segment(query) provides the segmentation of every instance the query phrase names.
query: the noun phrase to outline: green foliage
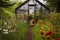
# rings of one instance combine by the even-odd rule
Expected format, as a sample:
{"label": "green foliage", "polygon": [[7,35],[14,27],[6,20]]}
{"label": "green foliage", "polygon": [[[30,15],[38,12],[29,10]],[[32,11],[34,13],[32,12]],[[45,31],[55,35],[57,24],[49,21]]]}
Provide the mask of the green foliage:
{"label": "green foliage", "polygon": [[41,38],[40,29],[41,31],[41,27],[40,23],[38,23],[34,26],[33,31],[33,37],[34,39],[32,40],[44,40]]}
{"label": "green foliage", "polygon": [[[54,12],[49,15],[47,15],[47,17],[42,16],[40,17],[40,21],[39,19],[37,23],[34,27],[33,30],[33,36],[34,40],[42,40],[41,36],[42,38],[42,36],[40,32],[42,31],[40,30],[42,30],[46,31],[44,33],[44,37],[46,33],[46,32],[51,31],[56,33],[57,34],[52,34],[52,36],[53,36],[55,40],[57,40],[57,38],[60,38],[60,20],[59,16],[60,18],[60,13],[56,13]],[[48,40],[46,38],[43,40]],[[42,17],[44,18],[41,19],[41,17]]]}
{"label": "green foliage", "polygon": [[1,0],[0,3],[0,7],[5,7],[12,6],[16,3],[14,3],[9,0],[5,1]]}
{"label": "green foliage", "polygon": [[28,31],[29,27],[30,26],[25,23],[21,21],[17,23],[17,28],[16,26],[17,32],[17,34],[20,35],[19,39],[22,40],[26,40],[26,32]]}
{"label": "green foliage", "polygon": [[58,2],[60,2],[60,0],[46,0],[47,2],[47,6],[50,7],[51,10],[54,11],[56,7]]}
{"label": "green foliage", "polygon": [[[2,2],[0,1],[0,28],[7,28],[8,26],[11,26],[11,28],[9,29],[8,30],[10,31],[11,30],[13,31],[14,29],[17,29],[15,34],[15,32],[12,32],[10,33],[10,32],[7,35],[2,33],[2,32],[0,32],[1,35],[0,35],[0,40],[20,40],[20,39],[24,40],[25,39],[25,33],[26,33],[26,31],[28,29],[28,25],[21,22],[21,23],[18,23],[16,22],[16,16],[15,16],[15,8],[18,7],[22,2],[19,3],[19,2],[15,4],[14,3],[8,1],[5,2],[5,1],[3,1]],[[6,25],[4,24],[5,22],[8,22],[8,25]],[[20,30],[19,28],[21,28]],[[22,26],[22,25],[24,25]],[[13,29],[13,28],[15,28]],[[14,5],[13,4],[14,4]],[[3,23],[3,24],[2,24]],[[20,26],[21,26],[21,27]],[[26,30],[25,30],[26,29]],[[3,30],[2,31],[3,31]]]}
{"label": "green foliage", "polygon": [[[0,40],[26,40],[26,33],[28,30],[29,29],[29,25],[25,24],[24,22],[23,24],[21,20],[20,22],[16,22],[12,25],[17,24],[14,26],[16,30],[16,32],[10,32],[7,34],[2,34],[4,33],[1,34],[0,32]],[[10,24],[10,26],[11,26],[11,25]],[[9,31],[10,31],[10,30],[9,29]]]}
{"label": "green foliage", "polygon": [[51,14],[51,20],[50,21],[55,25],[60,25],[60,20],[59,16],[60,18],[60,13],[55,13]]}

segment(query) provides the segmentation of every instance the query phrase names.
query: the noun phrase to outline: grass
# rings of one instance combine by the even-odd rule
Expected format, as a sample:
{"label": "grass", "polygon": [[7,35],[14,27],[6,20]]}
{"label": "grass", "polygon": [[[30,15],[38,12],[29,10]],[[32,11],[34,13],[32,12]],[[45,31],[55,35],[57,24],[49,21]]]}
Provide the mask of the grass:
{"label": "grass", "polygon": [[26,24],[21,22],[18,26],[17,29],[18,33],[19,31],[20,40],[25,40],[26,39],[25,36],[26,38],[26,33],[29,28],[29,25]]}
{"label": "grass", "polygon": [[28,31],[29,27],[30,26],[26,24],[28,23],[25,23],[21,21],[22,22],[18,22],[16,26],[16,32],[10,32],[7,34],[0,33],[0,40],[26,40],[26,32]]}
{"label": "grass", "polygon": [[40,33],[41,25],[38,23],[34,26],[33,31],[33,36],[34,40],[42,40]]}

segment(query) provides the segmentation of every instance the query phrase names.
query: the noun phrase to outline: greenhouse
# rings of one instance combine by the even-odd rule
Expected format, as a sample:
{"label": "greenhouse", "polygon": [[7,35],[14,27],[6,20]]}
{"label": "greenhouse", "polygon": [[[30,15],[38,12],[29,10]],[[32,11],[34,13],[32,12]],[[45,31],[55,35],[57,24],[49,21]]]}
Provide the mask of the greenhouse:
{"label": "greenhouse", "polygon": [[60,1],[58,0],[1,0],[0,3],[0,40],[60,40],[60,4],[59,6]]}
{"label": "greenhouse", "polygon": [[[22,18],[26,18],[27,16],[27,19],[29,15],[33,15],[35,17],[40,14],[40,12],[42,14],[46,14],[46,15],[50,14],[50,9],[42,3],[40,1],[36,0],[28,0],[26,1],[16,8],[16,14],[18,17],[19,18],[21,16],[25,16]],[[39,14],[38,14],[38,13],[39,13]]]}

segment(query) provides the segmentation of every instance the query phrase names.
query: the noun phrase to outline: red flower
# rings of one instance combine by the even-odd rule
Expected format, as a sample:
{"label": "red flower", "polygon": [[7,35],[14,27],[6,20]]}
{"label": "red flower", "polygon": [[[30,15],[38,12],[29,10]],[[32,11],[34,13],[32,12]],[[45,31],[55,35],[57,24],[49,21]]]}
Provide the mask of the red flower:
{"label": "red flower", "polygon": [[56,39],[59,40],[60,40],[60,38]]}
{"label": "red flower", "polygon": [[53,32],[50,31],[46,32],[46,35],[51,35],[52,33]]}

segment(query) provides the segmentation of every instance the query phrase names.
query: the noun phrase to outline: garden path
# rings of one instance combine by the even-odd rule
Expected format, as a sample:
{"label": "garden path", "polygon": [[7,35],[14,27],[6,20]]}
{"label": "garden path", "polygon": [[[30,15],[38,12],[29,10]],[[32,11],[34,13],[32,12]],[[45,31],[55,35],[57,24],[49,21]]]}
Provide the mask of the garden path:
{"label": "garden path", "polygon": [[33,35],[32,37],[33,33],[32,35],[33,26],[32,28],[31,26],[27,32],[26,36],[26,40],[33,40]]}

